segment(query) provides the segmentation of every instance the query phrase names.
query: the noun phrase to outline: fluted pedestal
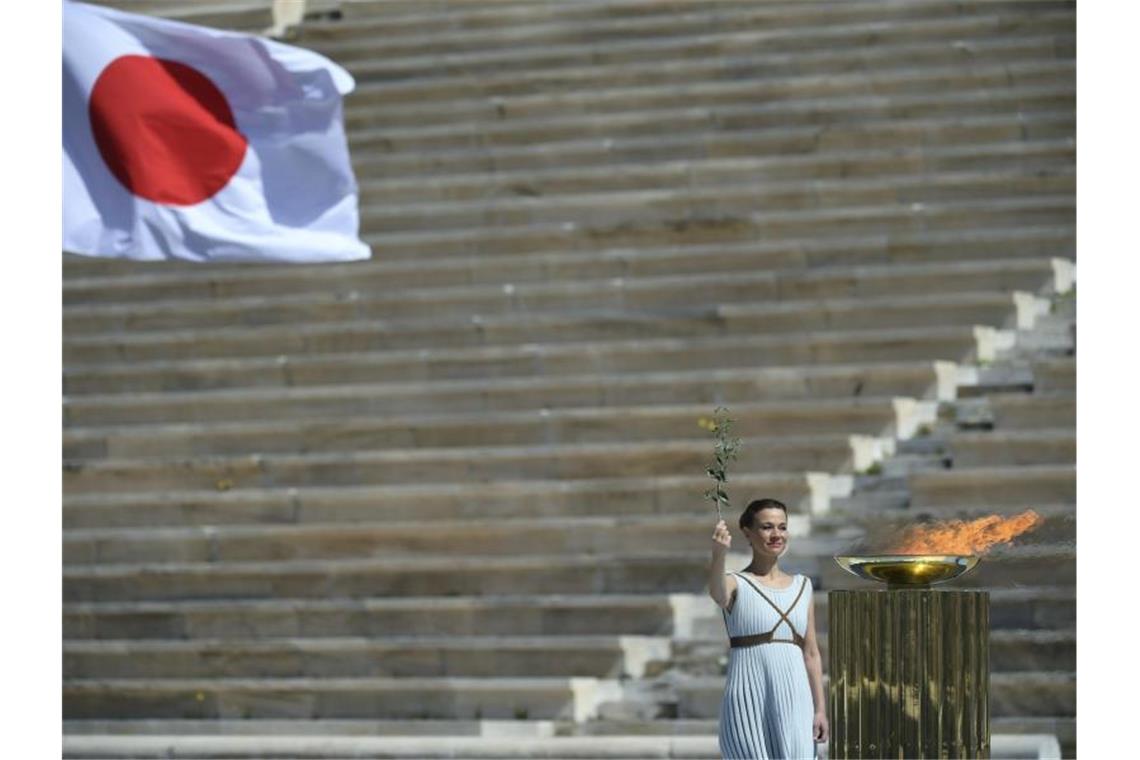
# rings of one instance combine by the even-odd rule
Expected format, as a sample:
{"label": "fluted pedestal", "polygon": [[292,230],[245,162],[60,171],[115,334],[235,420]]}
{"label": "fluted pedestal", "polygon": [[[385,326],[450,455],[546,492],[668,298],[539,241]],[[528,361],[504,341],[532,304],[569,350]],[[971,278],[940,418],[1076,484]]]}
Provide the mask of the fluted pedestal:
{"label": "fluted pedestal", "polygon": [[989,596],[988,592],[917,590],[838,590],[829,592],[830,754],[832,758],[989,758],[990,747],[988,695],[989,683]]}

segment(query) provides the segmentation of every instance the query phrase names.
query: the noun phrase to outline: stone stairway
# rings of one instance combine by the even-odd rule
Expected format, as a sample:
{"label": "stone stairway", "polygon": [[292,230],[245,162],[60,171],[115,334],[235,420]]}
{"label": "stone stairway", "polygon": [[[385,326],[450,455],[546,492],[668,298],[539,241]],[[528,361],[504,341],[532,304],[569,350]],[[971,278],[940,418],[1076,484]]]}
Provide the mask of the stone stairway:
{"label": "stone stairway", "polygon": [[[758,496],[777,496],[792,508],[789,571],[811,574],[826,649],[826,590],[848,584],[830,557],[892,521],[1036,509],[1048,518],[1033,540],[987,559],[966,580],[992,591],[994,757],[1049,756],[1051,735],[1075,753],[1074,369],[1075,173],[1075,12],[1072,2],[839,2],[599,0],[476,3],[348,0],[327,4],[287,37],[342,62],[359,80],[345,113],[361,194],[362,234],[375,248],[372,262],[316,266],[158,264],[64,258],[64,721],[66,757],[713,757],[726,642],[722,622],[704,587],[714,513],[701,498],[712,443],[696,420],[727,404],[745,444],[729,475],[735,508]],[[114,5],[234,28],[266,27],[267,2],[228,7],[118,0]]]}

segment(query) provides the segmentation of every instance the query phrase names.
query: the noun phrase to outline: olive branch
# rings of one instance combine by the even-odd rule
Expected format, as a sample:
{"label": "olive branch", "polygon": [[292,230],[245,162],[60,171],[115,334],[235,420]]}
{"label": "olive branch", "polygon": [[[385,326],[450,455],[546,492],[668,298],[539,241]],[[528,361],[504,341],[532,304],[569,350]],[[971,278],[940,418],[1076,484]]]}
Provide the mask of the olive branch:
{"label": "olive branch", "polygon": [[725,488],[728,462],[735,460],[740,446],[740,439],[730,437],[734,423],[728,416],[728,409],[717,406],[712,420],[702,417],[698,422],[699,426],[713,433],[715,437],[714,451],[715,463],[706,468],[707,475],[716,481],[715,486],[704,493],[705,498],[714,502],[717,508],[718,520],[721,519],[721,505],[729,507],[729,498]]}

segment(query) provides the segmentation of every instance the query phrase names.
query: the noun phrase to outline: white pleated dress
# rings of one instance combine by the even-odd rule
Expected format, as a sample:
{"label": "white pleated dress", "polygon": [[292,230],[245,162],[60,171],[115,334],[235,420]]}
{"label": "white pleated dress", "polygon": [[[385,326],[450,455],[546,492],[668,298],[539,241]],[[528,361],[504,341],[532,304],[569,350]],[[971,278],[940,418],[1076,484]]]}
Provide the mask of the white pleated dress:
{"label": "white pleated dress", "polygon": [[[738,573],[734,573],[738,588],[730,611],[722,611],[729,638],[771,632],[774,640],[768,643],[729,648],[725,689],[719,719],[719,749],[724,758],[813,760],[816,755],[813,733],[814,704],[801,645],[789,641],[806,635],[809,605],[813,602],[811,580],[797,573],[788,589],[779,590],[760,585]],[[784,612],[786,619],[775,608]]]}

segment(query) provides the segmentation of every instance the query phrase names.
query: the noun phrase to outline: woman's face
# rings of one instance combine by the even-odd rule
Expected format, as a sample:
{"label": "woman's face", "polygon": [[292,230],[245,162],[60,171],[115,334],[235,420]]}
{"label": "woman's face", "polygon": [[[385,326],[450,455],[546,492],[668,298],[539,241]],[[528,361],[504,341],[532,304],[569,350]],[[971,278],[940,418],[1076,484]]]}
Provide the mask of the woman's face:
{"label": "woman's face", "polygon": [[755,513],[752,531],[751,542],[756,551],[778,557],[786,550],[788,542],[787,516],[783,510],[774,508],[767,508]]}

